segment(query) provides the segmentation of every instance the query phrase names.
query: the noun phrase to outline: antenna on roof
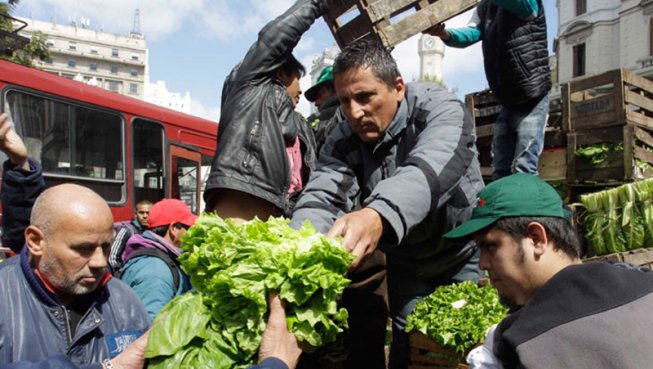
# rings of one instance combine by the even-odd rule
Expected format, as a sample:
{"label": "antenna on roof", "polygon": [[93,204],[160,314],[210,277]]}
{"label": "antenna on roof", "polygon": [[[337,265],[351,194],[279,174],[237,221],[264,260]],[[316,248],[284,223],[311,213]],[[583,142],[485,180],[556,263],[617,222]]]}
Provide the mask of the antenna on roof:
{"label": "antenna on roof", "polygon": [[141,34],[140,27],[140,11],[137,7],[135,10],[133,25],[132,30],[130,33],[130,37],[135,38],[143,38],[143,35]]}

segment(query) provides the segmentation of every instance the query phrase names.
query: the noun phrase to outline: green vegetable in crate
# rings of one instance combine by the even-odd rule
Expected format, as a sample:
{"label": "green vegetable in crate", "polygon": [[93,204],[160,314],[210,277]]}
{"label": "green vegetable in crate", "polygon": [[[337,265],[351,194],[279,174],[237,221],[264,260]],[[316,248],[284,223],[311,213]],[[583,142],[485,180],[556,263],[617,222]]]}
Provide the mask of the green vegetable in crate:
{"label": "green vegetable in crate", "polygon": [[621,226],[623,231],[626,242],[626,249],[630,250],[643,247],[645,237],[645,233],[643,221],[639,208],[636,205],[636,197],[634,189],[632,185],[628,184],[617,188],[617,195],[622,208]]}
{"label": "green vegetable in crate", "polygon": [[602,207],[602,203],[599,199],[599,196],[591,195],[582,195],[581,200],[587,211],[587,215],[585,216],[586,238],[592,245],[596,255],[601,255],[607,253],[607,250],[603,236],[602,231],[606,222],[606,218]]}
{"label": "green vegetable in crate", "polygon": [[335,242],[328,240],[306,222],[299,231],[288,227],[289,220],[271,217],[266,223],[257,219],[240,226],[211,214],[203,214],[184,235],[182,248],[186,251],[179,259],[185,272],[190,275],[195,291],[174,299],[160,313],[149,340],[146,355],[150,360],[149,368],[208,368],[225,369],[246,367],[254,361],[267,319],[267,297],[270,291],[278,291],[286,306],[288,327],[305,346],[304,350],[308,351],[333,341],[347,324],[347,311],[337,307],[337,300],[350,281],[343,277],[354,257]]}
{"label": "green vegetable in crate", "polygon": [[576,149],[576,156],[583,158],[589,161],[593,165],[598,165],[604,162],[608,158],[608,154],[612,151],[623,151],[623,142],[616,143],[604,143],[592,144],[584,145]]}
{"label": "green vegetable in crate", "polygon": [[480,287],[470,281],[439,287],[432,294],[417,302],[413,312],[408,316],[406,330],[407,332],[418,331],[428,336],[444,347],[451,348],[462,354],[477,344],[483,341],[488,328],[500,322],[509,310],[501,304],[496,289],[490,286]]}

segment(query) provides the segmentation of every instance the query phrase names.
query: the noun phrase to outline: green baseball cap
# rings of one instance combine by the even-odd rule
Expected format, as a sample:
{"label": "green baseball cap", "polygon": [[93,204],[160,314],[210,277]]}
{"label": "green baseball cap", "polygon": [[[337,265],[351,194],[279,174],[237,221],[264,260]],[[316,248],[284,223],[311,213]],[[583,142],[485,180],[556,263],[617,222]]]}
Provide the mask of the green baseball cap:
{"label": "green baseball cap", "polygon": [[327,66],[321,71],[316,83],[306,91],[304,95],[308,101],[313,102],[318,98],[317,94],[320,86],[326,83],[333,83],[333,66]]}
{"label": "green baseball cap", "polygon": [[477,205],[473,211],[471,219],[443,236],[447,238],[459,238],[468,236],[491,225],[501,218],[510,217],[533,216],[557,217],[571,220],[571,212],[565,209],[562,201],[555,189],[537,176],[521,173],[516,173],[493,182],[479,192]]}

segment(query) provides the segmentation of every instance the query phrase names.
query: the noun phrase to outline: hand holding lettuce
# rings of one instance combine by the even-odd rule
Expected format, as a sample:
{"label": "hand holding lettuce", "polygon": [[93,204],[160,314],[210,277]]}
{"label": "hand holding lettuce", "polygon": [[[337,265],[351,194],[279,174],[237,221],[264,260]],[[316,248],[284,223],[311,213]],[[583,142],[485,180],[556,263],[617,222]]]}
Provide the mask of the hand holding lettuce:
{"label": "hand holding lettuce", "polygon": [[182,247],[185,251],[179,259],[185,272],[190,275],[195,291],[175,299],[162,310],[157,319],[162,321],[151,332],[146,355],[150,360],[150,368],[182,368],[186,367],[237,368],[245,367],[254,361],[267,319],[267,296],[270,291],[278,291],[286,307],[288,327],[304,345],[306,352],[333,341],[347,324],[347,311],[337,307],[337,300],[349,282],[344,276],[353,257],[333,241],[328,240],[307,223],[299,230],[290,229],[285,218],[270,218],[266,223],[257,219],[240,226],[211,214],[203,214],[184,236]]}

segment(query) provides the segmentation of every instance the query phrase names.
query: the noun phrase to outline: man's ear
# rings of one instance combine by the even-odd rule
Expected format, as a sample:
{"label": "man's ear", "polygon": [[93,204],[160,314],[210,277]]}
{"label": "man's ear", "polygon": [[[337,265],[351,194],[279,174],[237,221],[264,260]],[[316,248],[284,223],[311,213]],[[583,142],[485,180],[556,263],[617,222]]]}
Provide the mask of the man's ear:
{"label": "man's ear", "polygon": [[545,228],[540,223],[536,222],[532,222],[528,224],[528,232],[527,237],[531,240],[533,244],[534,252],[537,256],[541,256],[546,252],[548,243],[548,236]]}
{"label": "man's ear", "polygon": [[400,76],[399,76],[395,79],[394,88],[396,92],[396,97],[397,103],[401,103],[405,96],[405,83],[402,77]]}
{"label": "man's ear", "polygon": [[42,256],[44,247],[46,244],[46,240],[44,234],[37,226],[33,225],[29,225],[24,231],[25,241],[29,251],[31,255],[36,256]]}

